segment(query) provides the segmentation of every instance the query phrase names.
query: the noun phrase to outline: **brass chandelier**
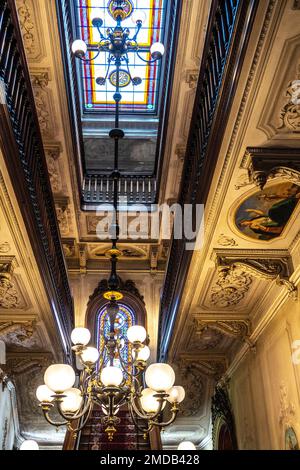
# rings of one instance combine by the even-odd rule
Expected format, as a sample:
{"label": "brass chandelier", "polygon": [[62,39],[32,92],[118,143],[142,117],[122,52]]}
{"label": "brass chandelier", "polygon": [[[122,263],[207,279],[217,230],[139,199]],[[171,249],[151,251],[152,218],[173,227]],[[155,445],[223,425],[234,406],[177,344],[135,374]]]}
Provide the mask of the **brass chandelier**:
{"label": "brass chandelier", "polygon": [[[141,59],[137,38],[143,22],[137,17],[135,35],[130,39],[128,29],[122,27],[122,21],[134,13],[134,6],[132,0],[110,0],[107,9],[116,22],[114,30],[108,29],[105,37],[101,31],[103,20],[95,17],[92,24],[99,32],[101,40],[96,49],[96,55],[93,59],[85,59],[86,52],[95,50],[80,40],[76,40],[71,47],[75,55],[82,60],[94,60],[102,52],[109,52],[107,77],[97,77],[97,83],[103,86],[108,78],[116,89],[114,97],[116,107],[115,120],[115,128],[111,130],[109,135],[115,141],[114,162],[114,169],[111,176],[114,183],[114,221],[111,228],[112,247],[107,253],[111,262],[111,272],[108,282],[109,290],[103,294],[107,302],[107,313],[110,325],[109,334],[105,337],[99,350],[88,345],[92,334],[85,328],[75,328],[71,335],[74,353],[79,361],[81,371],[78,379],[72,366],[65,364],[57,364],[49,366],[44,375],[45,384],[38,387],[36,394],[46,421],[55,427],[66,426],[75,435],[86,426],[95,404],[99,406],[103,413],[101,420],[109,441],[113,441],[120,419],[118,415],[121,408],[127,407],[136,426],[145,436],[155,427],[163,428],[174,422],[179,410],[179,405],[185,398],[184,387],[175,386],[175,372],[169,364],[157,363],[147,366],[147,362],[150,356],[147,333],[144,327],[135,325],[127,329],[127,346],[131,346],[132,356],[126,364],[122,358],[121,350],[125,345],[116,326],[116,320],[119,309],[118,302],[124,297],[119,289],[119,278],[117,274],[117,262],[122,253],[117,247],[119,233],[118,216],[118,183],[120,175],[118,168],[119,154],[119,140],[124,137],[124,132],[119,127],[119,104],[122,98],[120,89],[130,82],[137,87],[141,82],[140,78],[130,76],[128,52],[137,53]],[[148,51],[144,48],[142,52],[150,52],[153,61],[161,59],[164,52],[164,46],[157,42]],[[61,416],[59,422],[51,416],[54,409]],[[162,421],[162,412],[166,413],[169,407],[169,416],[166,421]],[[125,81],[125,72],[121,70],[121,63],[126,63],[127,68]],[[109,67],[115,63],[115,69],[109,76]]]}

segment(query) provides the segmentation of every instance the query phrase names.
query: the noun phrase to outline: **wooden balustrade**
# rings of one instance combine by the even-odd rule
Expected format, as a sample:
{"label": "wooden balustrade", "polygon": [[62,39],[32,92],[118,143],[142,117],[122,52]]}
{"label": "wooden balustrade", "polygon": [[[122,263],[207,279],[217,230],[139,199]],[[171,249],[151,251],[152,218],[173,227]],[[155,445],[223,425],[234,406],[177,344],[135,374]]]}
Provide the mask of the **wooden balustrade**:
{"label": "wooden balustrade", "polygon": [[[209,190],[229,115],[244,59],[247,46],[247,42],[255,16],[258,2],[254,0],[213,0],[211,9],[195,101],[188,141],[180,191],[179,201],[182,207],[186,204],[205,204],[208,196]],[[160,360],[166,360],[173,329],[175,324],[186,279],[192,256],[192,251],[186,251],[186,239],[179,240],[174,239],[172,243],[161,301],[161,305],[159,329],[159,350],[158,355]]]}
{"label": "wooden balustrade", "polygon": [[91,203],[98,204],[109,203],[113,202],[114,186],[117,183],[118,187],[119,202],[130,205],[131,204],[144,204],[146,205],[155,203],[157,185],[156,178],[144,176],[121,176],[118,182],[116,182],[110,177],[106,175],[91,175],[84,178],[82,191],[84,203]]}
{"label": "wooden balustrade", "polygon": [[66,358],[70,358],[70,335],[73,325],[73,305],[59,232],[43,146],[39,126],[38,118],[24,51],[15,4],[14,0],[0,0],[0,79],[4,85],[5,103],[0,104],[0,143],[9,172],[31,242],[32,247],[37,261],[57,326],[58,334],[61,339]]}

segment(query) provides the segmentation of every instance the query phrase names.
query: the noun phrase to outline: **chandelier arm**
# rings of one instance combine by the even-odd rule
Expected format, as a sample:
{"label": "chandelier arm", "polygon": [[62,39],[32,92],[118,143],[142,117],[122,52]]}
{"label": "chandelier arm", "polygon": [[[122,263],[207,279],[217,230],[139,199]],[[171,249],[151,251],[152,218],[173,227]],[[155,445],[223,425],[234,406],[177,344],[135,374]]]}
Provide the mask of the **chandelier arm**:
{"label": "chandelier arm", "polygon": [[133,408],[130,406],[129,405],[129,409],[132,420],[135,426],[138,430],[139,431],[145,434],[146,433],[148,434],[153,428],[153,424],[152,422],[147,420],[148,422],[148,428],[144,428],[139,425],[133,412]]}
{"label": "chandelier arm", "polygon": [[69,422],[68,420],[63,422],[57,422],[52,420],[49,415],[49,409],[47,409],[47,410],[42,407],[42,409],[44,417],[48,423],[56,427],[59,427],[67,425]]}
{"label": "chandelier arm", "polygon": [[[96,60],[99,56],[102,50],[100,48],[99,50],[95,56],[93,58],[89,59],[85,59],[84,57],[79,57],[81,56],[77,57],[82,61],[86,63],[90,63]],[[93,52],[90,50],[88,50],[88,52]]]}
{"label": "chandelier arm", "polygon": [[142,23],[138,21],[136,27],[136,31],[132,39],[131,40],[136,42],[138,41],[136,41],[140,31],[142,27]]}
{"label": "chandelier arm", "polygon": [[172,414],[172,416],[169,421],[160,423],[159,422],[155,422],[154,425],[159,427],[162,428],[166,427],[173,423],[175,420],[179,411],[179,409],[173,409]]}
{"label": "chandelier arm", "polygon": [[[90,417],[91,413],[93,409],[92,402],[87,414],[82,423],[80,424],[78,428],[74,429],[70,426],[72,430],[72,431],[76,433],[80,431],[84,428],[88,421]],[[80,419],[79,417],[78,417],[76,417],[71,420]]]}
{"label": "chandelier arm", "polygon": [[[140,59],[141,60],[146,63],[149,64],[151,64],[157,62],[159,59],[156,58],[151,60],[147,60],[142,57],[139,53],[138,51],[135,51],[137,55]],[[144,51],[147,52],[149,51]]]}

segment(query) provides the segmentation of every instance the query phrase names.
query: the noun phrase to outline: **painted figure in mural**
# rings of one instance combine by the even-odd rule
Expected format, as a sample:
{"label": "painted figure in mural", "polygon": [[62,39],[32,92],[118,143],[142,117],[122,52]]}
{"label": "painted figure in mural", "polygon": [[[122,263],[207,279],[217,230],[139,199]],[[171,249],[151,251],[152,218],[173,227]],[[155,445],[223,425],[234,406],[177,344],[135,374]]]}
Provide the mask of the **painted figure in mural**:
{"label": "painted figure in mural", "polygon": [[274,187],[275,191],[264,191],[255,198],[249,198],[249,200],[253,199],[257,203],[262,206],[262,208],[258,207],[243,207],[243,214],[247,216],[239,220],[238,225],[244,232],[246,227],[255,234],[255,238],[263,240],[270,240],[279,236],[290,218],[300,198],[300,187],[295,184],[288,183],[288,184],[277,185]]}

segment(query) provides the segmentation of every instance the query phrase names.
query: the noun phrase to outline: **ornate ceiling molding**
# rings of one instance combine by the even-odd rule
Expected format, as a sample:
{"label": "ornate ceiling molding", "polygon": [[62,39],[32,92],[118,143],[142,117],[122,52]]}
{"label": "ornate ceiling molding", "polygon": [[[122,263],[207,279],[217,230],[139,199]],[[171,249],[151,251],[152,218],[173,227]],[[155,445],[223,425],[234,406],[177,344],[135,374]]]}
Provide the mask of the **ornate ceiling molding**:
{"label": "ornate ceiling molding", "polygon": [[53,357],[51,353],[40,352],[28,353],[23,352],[21,353],[7,353],[7,361],[5,366],[5,370],[9,377],[16,377],[22,375],[40,371],[48,366],[54,362]]}
{"label": "ornate ceiling molding", "polygon": [[13,275],[14,269],[17,265],[16,258],[13,256],[9,256],[5,257],[0,257],[0,308],[11,309],[18,308],[20,304],[21,300],[19,294],[13,281]]}
{"label": "ornate ceiling molding", "polygon": [[16,339],[21,343],[31,338],[34,334],[36,330],[36,320],[23,321],[25,322],[19,321],[0,321],[0,339],[12,333],[16,336]]}
{"label": "ornate ceiling molding", "polygon": [[58,194],[62,193],[63,189],[63,180],[61,174],[60,160],[60,156],[62,151],[61,144],[54,142],[52,143],[48,143],[44,144],[45,152],[47,163],[48,171],[50,179],[51,186],[53,193]]}
{"label": "ornate ceiling molding", "polygon": [[209,328],[216,330],[228,336],[235,338],[239,338],[248,343],[250,342],[249,338],[251,333],[251,324],[249,320],[222,320],[206,319],[204,320],[199,317],[194,317],[194,326],[197,332],[201,333],[202,332]]}
{"label": "ornate ceiling molding", "polygon": [[291,259],[289,255],[281,256],[276,256],[276,252],[268,257],[267,251],[263,249],[262,253],[245,253],[236,251],[232,252],[223,250],[225,251],[221,252],[215,251],[217,269],[222,278],[226,279],[228,276],[232,276],[236,272],[242,271],[249,276],[264,280],[271,281],[275,280],[278,285],[283,286],[287,289],[290,296],[295,300],[297,299],[297,288],[293,282],[289,279],[293,271],[291,264]]}
{"label": "ornate ceiling molding", "polygon": [[211,289],[210,298],[210,302],[214,307],[223,308],[231,307],[238,304],[243,300],[249,289],[252,283],[252,278],[245,270],[241,269],[239,271],[234,269],[218,269],[218,279]]}
{"label": "ornate ceiling molding", "polygon": [[28,58],[33,62],[36,63],[40,62],[46,55],[45,49],[44,38],[42,34],[39,29],[42,23],[39,12],[39,9],[34,6],[36,0],[16,0],[17,10],[19,18],[20,26],[24,44]]}
{"label": "ornate ceiling molding", "polygon": [[300,186],[300,153],[299,149],[285,148],[270,148],[251,147],[247,148],[240,167],[247,170],[247,174],[240,176],[238,182],[235,186],[236,190],[249,185],[254,184],[261,190],[265,187],[266,183],[277,178],[284,179],[292,183],[299,184]]}

